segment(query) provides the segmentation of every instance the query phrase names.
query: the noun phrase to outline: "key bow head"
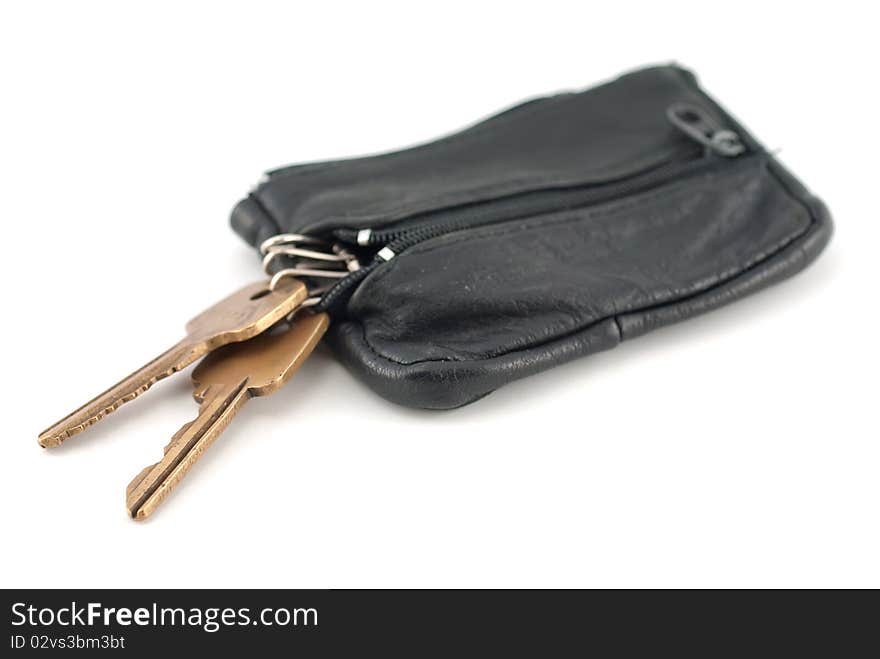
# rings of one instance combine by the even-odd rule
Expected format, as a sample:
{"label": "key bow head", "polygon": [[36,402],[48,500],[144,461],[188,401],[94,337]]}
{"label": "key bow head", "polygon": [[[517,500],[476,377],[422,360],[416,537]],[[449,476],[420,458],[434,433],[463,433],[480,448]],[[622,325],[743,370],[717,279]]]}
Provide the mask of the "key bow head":
{"label": "key bow head", "polygon": [[198,315],[189,321],[186,326],[188,335],[196,339],[203,339],[216,346],[236,341],[246,340],[261,333],[294,311],[308,296],[307,288],[302,282],[292,278],[280,280],[274,290],[269,290],[267,282],[256,282],[242,288]]}
{"label": "key bow head", "polygon": [[277,331],[269,331],[246,341],[225,346],[211,353],[203,359],[193,371],[192,377],[196,390],[196,399],[212,385],[225,385],[237,383],[247,379],[247,385],[253,396],[266,395],[286,383],[304,361],[323,335],[329,323],[327,314],[300,313],[293,321],[289,328],[279,327]]}

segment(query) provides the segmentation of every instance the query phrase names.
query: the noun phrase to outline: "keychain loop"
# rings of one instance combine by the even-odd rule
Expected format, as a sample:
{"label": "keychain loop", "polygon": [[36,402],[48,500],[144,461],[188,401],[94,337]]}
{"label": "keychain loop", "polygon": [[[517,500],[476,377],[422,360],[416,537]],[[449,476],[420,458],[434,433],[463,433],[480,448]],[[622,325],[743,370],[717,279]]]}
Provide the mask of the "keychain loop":
{"label": "keychain loop", "polygon": [[270,245],[264,255],[262,266],[263,270],[266,275],[271,275],[271,262],[278,256],[296,257],[313,261],[322,261],[334,263],[344,263],[348,260],[345,254],[338,254],[300,248],[283,244]]}
{"label": "keychain loop", "polygon": [[280,281],[287,277],[323,278],[341,279],[349,275],[349,271],[311,269],[298,267],[293,268],[286,268],[274,274],[269,283],[269,289],[273,291]]}
{"label": "keychain loop", "polygon": [[283,234],[278,234],[267,239],[262,242],[259,249],[261,254],[265,255],[271,248],[279,245],[290,244],[297,245],[295,244],[329,245],[326,241],[313,237],[300,234],[287,233]]}
{"label": "keychain loop", "polygon": [[[289,276],[306,280],[310,296],[288,315],[288,322],[302,309],[312,307],[320,303],[324,294],[338,282],[360,268],[360,264],[354,254],[340,244],[301,234],[286,233],[273,236],[261,242],[259,250],[263,256],[262,267],[265,274],[270,277],[268,288],[273,292],[281,281]],[[273,274],[272,266],[277,257],[283,257],[290,266],[284,267]],[[314,287],[309,285],[316,280],[329,280],[329,282]]]}

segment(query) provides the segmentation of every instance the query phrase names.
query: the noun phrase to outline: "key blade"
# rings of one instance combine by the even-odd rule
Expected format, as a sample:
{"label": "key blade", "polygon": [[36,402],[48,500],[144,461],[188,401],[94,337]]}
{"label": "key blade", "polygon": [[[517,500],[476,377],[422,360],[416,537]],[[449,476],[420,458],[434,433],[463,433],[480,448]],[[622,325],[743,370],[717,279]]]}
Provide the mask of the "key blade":
{"label": "key blade", "polygon": [[149,389],[153,384],[187,366],[197,359],[202,353],[187,342],[183,341],[122,380],[66,417],[40,433],[38,443],[44,448],[58,446],[67,439],[80,433],[109,414]]}
{"label": "key blade", "polygon": [[126,507],[130,516],[139,522],[149,517],[210,445],[214,442],[249,397],[246,379],[234,385],[214,385],[207,392],[196,419],[183,425],[166,447],[164,456],[160,461],[144,469],[131,481],[126,490]]}
{"label": "key blade", "polygon": [[87,428],[149,389],[156,382],[181,370],[208,352],[228,343],[247,340],[263,332],[293,311],[306,299],[308,291],[302,282],[289,278],[280,281],[274,290],[268,290],[266,282],[257,282],[244,287],[197,316],[187,324],[188,336],[175,346],[119,382],[69,415],[40,433],[38,443],[45,448],[56,446]]}

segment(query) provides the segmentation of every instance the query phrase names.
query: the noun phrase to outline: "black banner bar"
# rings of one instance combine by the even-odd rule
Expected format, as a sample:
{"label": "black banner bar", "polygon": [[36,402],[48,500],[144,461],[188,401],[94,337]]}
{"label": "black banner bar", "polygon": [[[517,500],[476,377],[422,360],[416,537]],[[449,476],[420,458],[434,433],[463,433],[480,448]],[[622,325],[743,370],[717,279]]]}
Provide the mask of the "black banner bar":
{"label": "black banner bar", "polygon": [[492,654],[511,649],[539,656],[567,655],[599,649],[622,655],[661,649],[711,656],[722,650],[753,654],[789,652],[798,646],[833,655],[850,655],[867,640],[871,648],[877,641],[866,636],[876,623],[878,609],[876,592],[868,591],[476,591],[140,590],[4,590],[7,630],[5,657],[36,651],[106,650],[108,654],[220,650],[235,653],[289,650],[315,656],[335,656],[353,651],[412,656],[438,650],[457,655]]}

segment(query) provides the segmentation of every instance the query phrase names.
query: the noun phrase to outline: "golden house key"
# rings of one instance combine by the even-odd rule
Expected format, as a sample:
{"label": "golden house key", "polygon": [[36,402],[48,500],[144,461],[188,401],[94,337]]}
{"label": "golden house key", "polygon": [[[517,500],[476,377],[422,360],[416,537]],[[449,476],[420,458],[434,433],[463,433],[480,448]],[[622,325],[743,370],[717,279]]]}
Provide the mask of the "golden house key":
{"label": "golden house key", "polygon": [[70,437],[77,434],[145,391],[158,381],[184,368],[210,351],[230,343],[248,340],[264,331],[296,309],[308,296],[306,286],[296,279],[287,278],[277,282],[270,290],[265,282],[251,284],[234,293],[190,321],[186,326],[187,336],[173,347],[40,434],[38,441],[42,447],[57,446]]}
{"label": "golden house key", "polygon": [[311,352],[327,329],[329,318],[326,313],[301,313],[295,317],[290,328],[285,331],[264,333],[247,341],[227,346],[208,355],[193,371],[194,397],[201,406],[195,420],[184,425],[172,438],[161,461],[144,469],[127,487],[126,506],[132,518],[142,520],[150,515],[199,458],[206,448],[213,443],[246,401],[253,397],[271,394],[288,381]]}

